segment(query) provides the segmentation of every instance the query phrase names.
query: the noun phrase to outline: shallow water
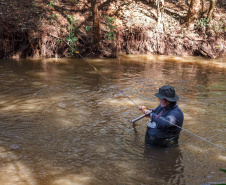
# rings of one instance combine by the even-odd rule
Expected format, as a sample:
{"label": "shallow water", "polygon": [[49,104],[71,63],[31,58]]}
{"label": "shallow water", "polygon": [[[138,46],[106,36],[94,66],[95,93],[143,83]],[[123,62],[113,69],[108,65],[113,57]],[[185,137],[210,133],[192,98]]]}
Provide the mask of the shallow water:
{"label": "shallow water", "polygon": [[[127,185],[142,184],[200,184],[210,182],[226,182],[226,175],[218,169],[226,167],[226,153],[222,149],[203,140],[184,130],[180,136],[179,147],[167,149],[145,148],[144,143],[144,137],[147,121],[146,117],[133,125],[128,121],[141,115],[136,106],[120,92],[121,90],[138,105],[145,105],[151,109],[158,105],[157,99],[153,96],[160,86],[167,84],[174,86],[180,98],[178,104],[184,112],[185,118],[183,128],[226,149],[226,138],[225,134],[226,124],[226,69],[224,60],[207,61],[199,58],[184,58],[164,56],[159,57],[147,56],[121,56],[117,59],[90,59],[86,60],[70,59],[48,59],[38,60],[0,61],[0,171],[0,185],[11,184],[15,185],[28,184],[36,185],[104,184],[112,185],[119,184]],[[112,82],[111,84],[90,66],[87,61],[94,66],[106,77]]]}

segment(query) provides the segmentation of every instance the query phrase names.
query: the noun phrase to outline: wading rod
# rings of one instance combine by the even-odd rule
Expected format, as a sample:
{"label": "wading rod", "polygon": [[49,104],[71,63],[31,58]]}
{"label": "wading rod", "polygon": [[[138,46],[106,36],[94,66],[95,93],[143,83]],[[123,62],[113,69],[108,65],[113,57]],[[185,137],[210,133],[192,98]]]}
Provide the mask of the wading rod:
{"label": "wading rod", "polygon": [[129,122],[134,123],[143,118],[150,114],[152,111],[150,111],[145,114],[134,119]]}

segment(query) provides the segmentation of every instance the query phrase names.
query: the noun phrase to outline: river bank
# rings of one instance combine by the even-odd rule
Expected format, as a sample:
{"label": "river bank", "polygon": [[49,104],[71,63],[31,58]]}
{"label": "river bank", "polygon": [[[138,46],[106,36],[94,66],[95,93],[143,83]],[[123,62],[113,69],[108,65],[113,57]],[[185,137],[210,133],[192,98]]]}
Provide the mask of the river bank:
{"label": "river bank", "polygon": [[[163,18],[164,24],[160,29],[157,23],[157,16],[155,3],[148,0],[132,1],[99,1],[99,8],[101,39],[98,49],[95,51],[92,43],[93,35],[91,4],[89,1],[54,1],[34,0],[29,2],[24,0],[18,2],[11,0],[0,0],[0,10],[1,14],[0,21],[1,25],[0,32],[0,58],[25,58],[30,57],[34,58],[43,57],[67,57],[71,55],[71,48],[78,50],[84,57],[116,57],[118,53],[127,54],[154,54],[184,56],[201,56],[211,58],[223,57],[226,53],[226,37],[225,2],[219,0],[214,15],[213,20],[209,26],[205,19],[201,19],[188,27],[184,22],[184,18],[187,13],[188,7],[183,0],[176,1],[172,0],[165,1],[165,8]],[[206,1],[204,6],[208,8],[210,2]]]}

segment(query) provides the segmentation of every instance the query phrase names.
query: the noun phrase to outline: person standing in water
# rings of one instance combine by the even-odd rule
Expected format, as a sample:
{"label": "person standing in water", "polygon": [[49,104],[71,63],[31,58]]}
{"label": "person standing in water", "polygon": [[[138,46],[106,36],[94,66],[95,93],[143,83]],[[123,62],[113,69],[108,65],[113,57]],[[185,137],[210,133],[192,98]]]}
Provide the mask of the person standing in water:
{"label": "person standing in water", "polygon": [[[147,128],[145,136],[145,141],[146,145],[150,146],[161,147],[167,147],[176,146],[178,143],[179,136],[184,119],[184,116],[182,110],[178,107],[177,102],[179,98],[175,91],[173,87],[169,85],[165,85],[160,88],[158,93],[154,94],[159,100],[159,106],[155,109],[153,109],[151,113],[146,116],[151,118],[147,125]],[[149,109],[148,109],[144,106],[140,106],[139,109],[145,114],[151,110]]]}

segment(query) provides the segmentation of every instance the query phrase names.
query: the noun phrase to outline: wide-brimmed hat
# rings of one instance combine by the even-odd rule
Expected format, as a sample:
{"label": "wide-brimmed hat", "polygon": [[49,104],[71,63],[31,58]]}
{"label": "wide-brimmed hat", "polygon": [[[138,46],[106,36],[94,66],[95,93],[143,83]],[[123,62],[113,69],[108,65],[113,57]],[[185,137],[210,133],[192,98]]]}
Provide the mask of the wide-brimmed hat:
{"label": "wide-brimmed hat", "polygon": [[174,88],[172,86],[168,85],[166,85],[162,86],[160,89],[159,87],[159,92],[154,95],[160,99],[165,99],[171,102],[177,102],[179,99],[178,95],[176,94]]}

